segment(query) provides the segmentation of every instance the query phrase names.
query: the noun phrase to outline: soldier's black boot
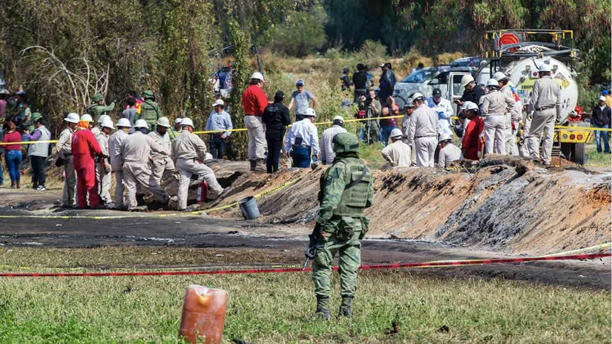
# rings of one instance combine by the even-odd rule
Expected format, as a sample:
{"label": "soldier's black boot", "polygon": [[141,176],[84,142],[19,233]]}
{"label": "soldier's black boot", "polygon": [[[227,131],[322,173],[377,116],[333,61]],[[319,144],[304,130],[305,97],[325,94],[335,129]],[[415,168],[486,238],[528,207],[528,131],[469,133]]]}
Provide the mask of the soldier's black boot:
{"label": "soldier's black boot", "polygon": [[312,316],[313,319],[323,319],[327,321],[331,320],[331,314],[329,310],[329,297],[325,296],[321,296],[317,295],[317,305],[315,313]]}
{"label": "soldier's black boot", "polygon": [[342,316],[346,317],[350,317],[352,316],[351,305],[353,297],[352,295],[343,295],[341,305],[339,309],[339,313],[338,316],[342,317]]}

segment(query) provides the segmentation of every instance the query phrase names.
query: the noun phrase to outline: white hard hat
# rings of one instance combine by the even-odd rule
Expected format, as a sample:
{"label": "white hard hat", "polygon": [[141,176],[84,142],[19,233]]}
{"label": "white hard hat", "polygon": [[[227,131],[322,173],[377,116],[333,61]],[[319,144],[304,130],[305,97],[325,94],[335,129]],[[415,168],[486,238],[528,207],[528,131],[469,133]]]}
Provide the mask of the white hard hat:
{"label": "white hard hat", "polygon": [[538,68],[539,72],[551,72],[551,68],[549,64],[545,63],[542,63]]}
{"label": "white hard hat", "polygon": [[93,122],[93,118],[89,114],[85,114],[81,116],[80,121],[82,121]]}
{"label": "white hard hat", "polygon": [[135,124],[134,127],[135,128],[147,128],[148,130],[149,126],[148,123],[143,119],[138,119]]}
{"label": "white hard hat", "polygon": [[474,103],[470,101],[466,101],[463,106],[463,110],[477,110],[479,109],[477,105]]}
{"label": "white hard hat", "polygon": [[213,103],[213,107],[220,106],[225,106],[224,101],[222,99],[218,99]]}
{"label": "white hard hat", "polygon": [[109,115],[104,114],[102,115],[98,118],[97,123],[100,124],[107,120],[110,120],[111,119]]}
{"label": "white hard hat", "polygon": [[69,113],[64,120],[67,122],[72,123],[78,123],[79,121],[79,115],[76,113]]}
{"label": "white hard hat", "polygon": [[508,79],[508,76],[504,73],[500,71],[499,71],[494,74],[493,79],[497,80],[498,81],[505,80],[503,79]]}
{"label": "white hard hat", "polygon": [[606,101],[607,100],[605,96],[602,95],[599,97],[599,101]]}
{"label": "white hard hat", "polygon": [[494,78],[490,78],[492,79],[489,79],[487,83],[487,87],[499,87],[499,81]]}
{"label": "white hard hat", "polygon": [[114,129],[113,123],[111,119],[109,118],[107,119],[105,119],[102,123],[101,121],[100,125],[103,129],[105,127],[107,128]]}
{"label": "white hard hat", "polygon": [[314,109],[310,108],[307,108],[306,112],[305,112],[304,116],[312,117],[316,117],[316,113]]}
{"label": "white hard hat", "polygon": [[332,122],[338,121],[343,123],[344,122],[344,118],[341,116],[335,116],[332,121],[334,121]]}
{"label": "white hard hat", "polygon": [[416,94],[413,94],[412,98],[412,102],[416,101],[417,100],[423,100],[424,97],[422,93],[418,92],[414,93]]}
{"label": "white hard hat", "polygon": [[127,127],[127,128],[131,127],[131,122],[126,118],[120,118],[117,123],[117,127]]}
{"label": "white hard hat", "polygon": [[406,102],[405,108],[415,107],[415,105],[413,103],[413,99],[414,101],[413,97],[409,97]]}
{"label": "white hard hat", "polygon": [[160,117],[157,122],[157,125],[168,128],[171,126],[167,117]]}
{"label": "white hard hat", "polygon": [[471,75],[467,74],[463,76],[461,80],[461,87],[464,88],[470,83],[474,81],[474,79]]}
{"label": "white hard hat", "polygon": [[179,124],[181,123],[183,118],[178,117],[178,119],[177,117],[174,121],[175,124]]}
{"label": "white hard hat", "polygon": [[254,72],[251,76],[251,79],[254,79],[264,81],[264,77],[263,77],[262,73],[258,72]]}
{"label": "white hard hat", "polygon": [[403,135],[402,131],[400,129],[396,128],[395,128],[391,131],[390,136],[392,138],[402,137]]}
{"label": "white hard hat", "polygon": [[183,118],[181,122],[181,125],[184,126],[189,126],[194,127],[193,121],[189,118]]}
{"label": "white hard hat", "polygon": [[451,135],[447,133],[443,133],[441,134],[440,135],[439,141],[441,142],[444,141],[451,140]]}

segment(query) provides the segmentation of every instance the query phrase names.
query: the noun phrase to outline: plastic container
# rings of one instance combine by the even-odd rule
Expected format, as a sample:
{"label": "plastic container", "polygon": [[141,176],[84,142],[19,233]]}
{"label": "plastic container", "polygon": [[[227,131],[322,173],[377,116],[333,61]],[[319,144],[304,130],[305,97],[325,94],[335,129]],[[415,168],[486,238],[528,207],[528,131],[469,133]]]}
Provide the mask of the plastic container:
{"label": "plastic container", "polygon": [[245,219],[250,220],[258,218],[260,215],[256,201],[256,200],[253,196],[249,196],[239,201],[239,206],[243,216]]}
{"label": "plastic container", "polygon": [[187,342],[192,343],[217,344],[221,344],[225,319],[228,296],[227,292],[221,289],[214,289],[196,285],[189,285],[186,290],[179,333]]}

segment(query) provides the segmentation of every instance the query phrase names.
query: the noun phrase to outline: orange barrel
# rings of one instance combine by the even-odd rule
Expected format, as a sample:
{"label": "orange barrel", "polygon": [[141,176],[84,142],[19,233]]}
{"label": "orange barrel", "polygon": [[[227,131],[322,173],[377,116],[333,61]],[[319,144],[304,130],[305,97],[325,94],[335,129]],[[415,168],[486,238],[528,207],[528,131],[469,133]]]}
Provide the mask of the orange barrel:
{"label": "orange barrel", "polygon": [[181,336],[190,343],[219,344],[221,343],[225,319],[228,296],[227,292],[221,289],[214,289],[196,285],[189,285],[186,290],[184,301],[182,316],[179,332],[179,336]]}

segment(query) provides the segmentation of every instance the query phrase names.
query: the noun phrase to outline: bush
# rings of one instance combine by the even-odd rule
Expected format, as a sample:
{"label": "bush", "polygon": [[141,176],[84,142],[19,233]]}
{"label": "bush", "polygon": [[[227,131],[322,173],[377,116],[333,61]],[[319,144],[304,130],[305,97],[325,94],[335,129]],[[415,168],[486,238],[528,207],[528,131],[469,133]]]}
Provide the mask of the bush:
{"label": "bush", "polygon": [[324,26],[326,19],[326,14],[321,6],[316,6],[308,11],[299,12],[295,11],[291,12],[284,23],[278,25],[273,31],[270,46],[275,52],[293,56],[302,57],[307,55],[322,47],[327,42],[327,37],[325,33]]}
{"label": "bush", "polygon": [[378,41],[366,40],[362,45],[359,51],[359,57],[365,60],[376,58],[387,57],[387,47]]}

